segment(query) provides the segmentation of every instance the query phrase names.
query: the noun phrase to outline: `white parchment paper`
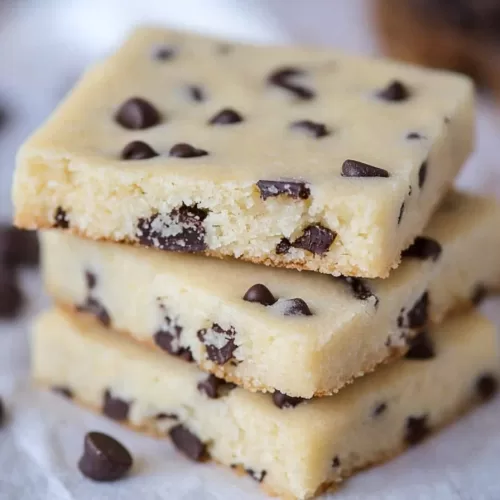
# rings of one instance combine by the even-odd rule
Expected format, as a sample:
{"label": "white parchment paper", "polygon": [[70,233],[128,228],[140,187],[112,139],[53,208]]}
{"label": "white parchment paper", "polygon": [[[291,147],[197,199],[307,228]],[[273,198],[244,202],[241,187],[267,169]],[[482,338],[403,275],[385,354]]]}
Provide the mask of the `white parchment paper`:
{"label": "white parchment paper", "polygon": [[[38,124],[72,83],[87,63],[110,50],[128,28],[137,22],[154,21],[247,39],[284,42],[290,39],[327,44],[373,53],[375,49],[366,19],[365,1],[361,0],[213,0],[154,1],[92,0],[50,2],[3,0],[0,4],[0,98],[7,96],[12,118],[10,126],[0,137],[0,215],[6,220],[10,215],[9,189],[15,149],[28,131]],[[35,272],[27,272],[22,276],[29,302],[22,319],[16,322],[0,322],[0,395],[6,404],[8,419],[0,434],[0,500],[251,500],[265,498],[251,479],[238,477],[222,467],[214,465],[193,465],[174,451],[168,440],[160,441],[137,435],[105,419],[73,406],[61,398],[33,389],[29,377],[29,325],[35,313],[48,305]],[[358,475],[333,497],[339,500],[367,499],[491,500],[500,500],[500,403],[498,399],[473,412],[429,441],[389,463]],[[94,484],[82,478],[76,467],[85,433],[90,430],[106,431],[119,439],[134,453],[135,465],[129,479],[113,484]],[[499,112],[490,101],[484,99],[480,102],[478,151],[460,176],[459,185],[471,190],[500,195]],[[500,326],[500,302],[491,300],[483,309]]]}

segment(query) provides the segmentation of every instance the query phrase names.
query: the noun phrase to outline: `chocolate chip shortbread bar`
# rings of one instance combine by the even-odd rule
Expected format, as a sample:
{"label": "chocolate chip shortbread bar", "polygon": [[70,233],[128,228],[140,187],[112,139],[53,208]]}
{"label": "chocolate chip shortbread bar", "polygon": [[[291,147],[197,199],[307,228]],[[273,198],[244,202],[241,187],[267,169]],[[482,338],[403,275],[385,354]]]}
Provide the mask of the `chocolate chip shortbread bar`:
{"label": "chocolate chip shortbread bar", "polygon": [[[59,304],[68,309],[88,312],[96,316],[101,322],[165,353],[193,361],[206,371],[251,390],[274,391],[307,398],[335,392],[354,378],[372,370],[379,364],[404,353],[413,334],[431,321],[439,321],[454,307],[479,301],[486,290],[500,286],[500,262],[497,255],[500,244],[500,209],[494,200],[452,192],[442,205],[424,234],[406,251],[401,266],[387,279],[366,280],[267,268],[233,260],[224,262],[199,256],[155,252],[123,245],[89,241],[58,231],[42,233],[44,273],[47,289]],[[476,258],[478,246],[482,249],[481,258]]]}
{"label": "chocolate chip shortbread bar", "polygon": [[493,325],[476,313],[455,317],[435,329],[425,342],[426,348],[418,346],[404,359],[363,378],[337,395],[306,401],[281,395],[251,393],[198,370],[195,366],[144,348],[100,326],[94,319],[52,311],[41,317],[36,327],[33,346],[34,376],[40,383],[120,422],[162,437],[170,436],[174,445],[189,458],[196,460],[212,459],[247,473],[267,490],[287,498],[306,499],[327,490],[360,469],[392,457],[408,446],[416,444],[476,402],[489,398],[495,393],[499,372],[497,343]]}
{"label": "chocolate chip shortbread bar", "polygon": [[473,96],[471,82],[465,77],[389,62],[348,55],[332,50],[238,45],[161,29],[139,29],[114,56],[92,69],[50,119],[19,151],[14,187],[15,221],[21,228],[61,228],[91,239],[110,240],[182,252],[201,252],[216,257],[232,256],[258,263],[351,276],[385,277],[424,226],[471,150],[473,141]]}

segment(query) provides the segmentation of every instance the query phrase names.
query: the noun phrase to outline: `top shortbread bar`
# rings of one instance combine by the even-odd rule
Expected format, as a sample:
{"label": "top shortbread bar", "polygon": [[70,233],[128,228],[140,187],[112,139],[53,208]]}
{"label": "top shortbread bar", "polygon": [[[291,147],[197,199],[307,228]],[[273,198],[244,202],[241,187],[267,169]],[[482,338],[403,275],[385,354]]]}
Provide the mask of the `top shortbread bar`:
{"label": "top shortbread bar", "polygon": [[161,29],[138,29],[117,53],[91,70],[45,125],[20,149],[14,186],[15,224],[27,228],[60,227],[90,238],[133,243],[168,250],[203,253],[219,257],[228,255],[259,263],[337,274],[384,278],[399,262],[401,253],[423,229],[435,207],[471,151],[473,143],[473,93],[470,81],[464,77],[390,62],[345,55],[333,50],[239,45]]}

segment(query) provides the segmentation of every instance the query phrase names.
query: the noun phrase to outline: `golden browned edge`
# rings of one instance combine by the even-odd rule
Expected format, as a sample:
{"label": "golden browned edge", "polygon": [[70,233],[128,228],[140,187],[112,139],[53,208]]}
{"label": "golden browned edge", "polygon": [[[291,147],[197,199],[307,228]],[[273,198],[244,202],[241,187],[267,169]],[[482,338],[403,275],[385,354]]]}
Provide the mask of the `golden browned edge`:
{"label": "golden browned edge", "polygon": [[[377,466],[381,465],[401,454],[407,449],[411,447],[403,442],[399,447],[389,452],[385,452],[381,453],[374,459],[361,466],[348,470],[341,470],[341,477],[335,480],[322,483],[311,498],[316,497],[328,492],[337,490],[342,486],[344,481],[358,472]],[[453,423],[466,413],[481,403],[480,399],[473,399],[456,410],[454,414],[437,426],[432,428],[432,432],[424,439],[427,440],[445,427]],[[169,435],[160,432],[149,421],[141,425],[132,423],[128,421],[114,421],[118,424],[135,432],[139,432],[154,438],[169,439]],[[288,493],[280,492],[274,490],[268,485],[263,482],[258,484],[268,495],[286,500],[295,500],[298,498]],[[74,397],[69,400],[88,410],[106,417],[101,410],[93,405],[86,402],[80,398]],[[242,465],[231,467],[211,457],[206,462],[211,461],[230,469],[240,476],[247,475]],[[52,387],[52,383],[39,379],[34,379],[37,385],[50,391]]]}
{"label": "golden browned edge", "polygon": [[[357,374],[344,380],[333,389],[328,391],[316,391],[312,397],[321,397],[333,395],[346,386],[351,384],[358,378],[374,371],[381,365],[390,363],[402,357],[408,350],[407,346],[397,347],[393,346],[388,349],[390,353],[385,358],[377,360],[371,360],[363,365],[361,365]],[[273,392],[277,389],[263,384],[250,377],[244,379],[227,372],[224,366],[213,365],[202,360],[201,361],[195,360],[197,367],[206,372],[232,383],[251,392]],[[159,352],[171,357],[175,357],[157,346],[151,338],[140,340],[135,337],[128,331],[121,329],[111,328],[116,332],[127,337],[137,345],[145,347],[149,350]],[[56,306],[72,316],[74,315],[87,318],[96,325],[103,326],[95,317],[93,314],[83,311],[78,311],[76,305],[65,303],[60,300],[56,300]]]}

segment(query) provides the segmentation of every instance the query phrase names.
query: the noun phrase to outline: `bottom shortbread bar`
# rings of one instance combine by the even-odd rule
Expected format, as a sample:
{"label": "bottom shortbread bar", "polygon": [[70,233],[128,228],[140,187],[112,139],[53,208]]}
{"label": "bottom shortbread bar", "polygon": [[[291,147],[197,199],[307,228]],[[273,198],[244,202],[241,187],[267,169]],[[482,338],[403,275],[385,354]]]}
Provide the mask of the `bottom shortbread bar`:
{"label": "bottom shortbread bar", "polygon": [[177,447],[195,461],[210,458],[249,474],[268,491],[286,497],[305,499],[327,490],[357,470],[385,459],[420,441],[435,429],[450,421],[473,403],[489,398],[495,392],[499,370],[494,327],[477,313],[453,317],[429,335],[421,335],[407,358],[382,368],[335,395],[306,401],[281,395],[251,393],[199,371],[195,366],[147,349],[101,326],[89,317],[80,317],[55,310],[43,315],[36,324],[33,346],[34,377],[41,383],[73,397],[79,402],[133,427],[162,436],[169,436]]}

